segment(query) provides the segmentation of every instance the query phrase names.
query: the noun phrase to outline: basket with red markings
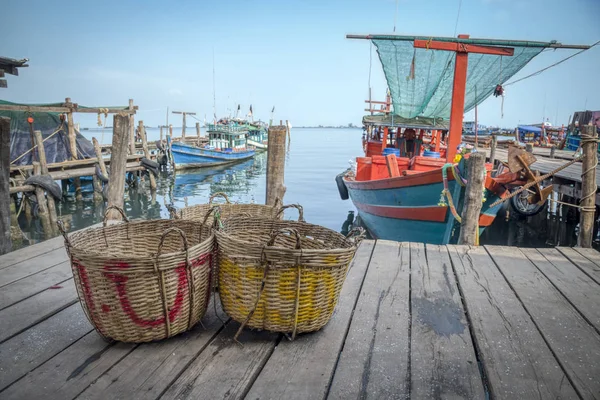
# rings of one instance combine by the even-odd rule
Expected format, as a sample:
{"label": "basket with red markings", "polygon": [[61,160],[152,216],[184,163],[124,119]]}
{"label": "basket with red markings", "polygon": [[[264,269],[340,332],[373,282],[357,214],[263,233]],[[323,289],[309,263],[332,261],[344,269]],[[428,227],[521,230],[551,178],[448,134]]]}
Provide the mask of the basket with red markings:
{"label": "basket with red markings", "polygon": [[105,216],[104,227],[92,228],[67,235],[59,222],[71,262],[73,274],[81,304],[89,320],[103,337],[124,342],[145,342],[163,339],[187,331],[200,321],[206,311],[211,290],[212,261],[215,241],[212,227],[202,222],[183,220],[154,220],[129,222],[122,210],[116,207],[108,207],[119,211],[126,222],[107,226]]}

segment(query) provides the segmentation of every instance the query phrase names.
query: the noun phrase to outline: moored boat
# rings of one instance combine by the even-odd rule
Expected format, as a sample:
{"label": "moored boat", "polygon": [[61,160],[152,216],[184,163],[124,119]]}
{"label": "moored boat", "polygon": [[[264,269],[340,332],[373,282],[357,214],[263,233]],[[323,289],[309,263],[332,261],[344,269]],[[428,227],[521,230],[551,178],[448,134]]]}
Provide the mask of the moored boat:
{"label": "moored boat", "polygon": [[178,169],[208,167],[236,162],[248,159],[255,155],[255,147],[248,146],[247,139],[248,131],[246,127],[233,123],[220,123],[216,124],[210,124],[206,127],[209,137],[208,145],[201,147],[174,141],[171,145],[171,149],[177,170]]}
{"label": "moored boat", "polygon": [[[352,200],[364,225],[374,238],[401,241],[415,241],[436,244],[457,243],[460,233],[460,219],[465,195],[466,173],[470,147],[462,144],[463,115],[495,92],[501,92],[501,85],[544,49],[562,47],[555,42],[508,41],[484,39],[470,39],[468,35],[461,35],[457,38],[441,38],[386,35],[348,36],[348,38],[371,40],[376,47],[384,70],[390,93],[386,102],[374,102],[369,99],[371,115],[363,118],[365,133],[363,137],[364,157],[357,157],[356,171],[349,170],[335,178],[342,198]],[[487,164],[482,209],[478,220],[479,234],[492,223],[501,206],[495,202],[508,195],[507,183],[515,180],[509,171],[504,175],[492,175],[492,164]],[[503,57],[511,58],[511,68],[502,67]],[[385,105],[385,110],[373,110],[373,104]],[[428,136],[432,138],[427,144],[422,140]],[[472,58],[477,61],[469,65]]]}

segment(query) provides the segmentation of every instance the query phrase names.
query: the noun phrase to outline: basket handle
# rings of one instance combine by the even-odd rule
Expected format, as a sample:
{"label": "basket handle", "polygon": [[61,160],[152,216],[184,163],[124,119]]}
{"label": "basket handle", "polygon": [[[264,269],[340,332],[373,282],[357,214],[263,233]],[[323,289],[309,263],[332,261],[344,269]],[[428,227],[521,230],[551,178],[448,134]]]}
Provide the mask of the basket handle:
{"label": "basket handle", "polygon": [[61,234],[64,238],[65,242],[67,245],[68,246],[70,246],[70,242],[66,229],[62,220],[58,220],[57,223],[58,229]]}
{"label": "basket handle", "polygon": [[280,207],[275,217],[275,219],[282,215],[285,209],[292,208],[293,208],[297,209],[299,214],[298,218],[298,222],[305,222],[303,211],[303,207],[301,205],[297,204],[291,204]]}
{"label": "basket handle", "polygon": [[296,229],[292,228],[283,228],[272,232],[269,241],[267,242],[267,246],[273,246],[277,237],[282,234],[287,234],[294,235],[296,240],[296,244],[295,248],[297,249],[301,249],[301,238],[299,233]]}
{"label": "basket handle", "polygon": [[113,209],[119,212],[126,223],[130,222],[128,218],[125,214],[124,210],[120,207],[113,205],[112,206],[108,206],[105,211],[105,213],[103,221],[103,226],[105,227],[107,226],[107,222],[108,212]]}
{"label": "basket handle", "polygon": [[180,217],[177,212],[178,211],[176,207],[172,204],[170,204],[166,205],[166,207],[169,212],[169,215],[171,219],[180,219]]}
{"label": "basket handle", "polygon": [[364,228],[360,227],[354,227],[346,236],[346,238],[352,241],[356,244],[357,244],[365,238],[366,234],[366,232]]}
{"label": "basket handle", "polygon": [[221,197],[225,199],[226,203],[227,204],[231,204],[231,203],[228,197],[225,193],[221,192],[217,192],[210,196],[208,205],[212,205],[213,200],[217,197]]}
{"label": "basket handle", "polygon": [[157,258],[161,255],[163,246],[164,245],[164,241],[169,234],[173,232],[178,233],[182,240],[186,254],[186,261],[189,265],[188,248],[188,241],[186,236],[184,232],[179,228],[174,227],[170,227],[164,231],[162,235],[159,243],[158,250],[156,256]]}

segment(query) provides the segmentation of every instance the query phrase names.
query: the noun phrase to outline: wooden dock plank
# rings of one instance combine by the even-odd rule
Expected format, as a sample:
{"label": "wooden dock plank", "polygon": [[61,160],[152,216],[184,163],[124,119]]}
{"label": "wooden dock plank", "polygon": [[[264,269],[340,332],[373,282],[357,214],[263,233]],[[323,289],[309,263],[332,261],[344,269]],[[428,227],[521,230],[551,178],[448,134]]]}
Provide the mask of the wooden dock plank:
{"label": "wooden dock plank", "polygon": [[67,261],[42,271],[34,275],[29,276],[3,287],[0,291],[0,310],[1,310],[18,302],[47,289],[52,286],[59,284],[71,278],[72,274],[70,263]]}
{"label": "wooden dock plank", "polygon": [[600,392],[600,382],[597,378],[600,374],[600,367],[597,362],[600,358],[600,337],[594,329],[547,279],[527,258],[522,252],[514,249],[507,252],[507,248],[498,246],[486,246],[487,250],[500,270],[513,289],[551,348],[579,394],[584,398],[594,399]]}
{"label": "wooden dock plank", "polygon": [[64,239],[60,236],[42,242],[37,244],[13,251],[4,255],[0,256],[0,270],[11,266],[15,264],[32,258],[46,253],[59,248],[64,247]]}
{"label": "wooden dock plank", "polygon": [[416,399],[448,398],[461,399],[485,399],[484,387],[466,318],[446,246],[429,245],[425,246],[419,243],[410,243],[411,253],[411,315],[412,319],[411,338],[411,398]]}
{"label": "wooden dock plank", "polygon": [[92,382],[131,351],[136,345],[122,343],[110,344],[101,338],[96,331],[92,331],[75,343],[26,375],[23,379],[16,382],[0,394],[3,400],[35,399],[56,400],[73,399]]}
{"label": "wooden dock plank", "polygon": [[273,351],[280,336],[279,334],[246,330],[240,335],[239,340],[243,346],[234,342],[233,338],[240,325],[235,322],[230,322],[226,327],[189,366],[161,397],[161,400],[176,399],[180,400],[189,399],[236,399],[243,398],[248,389]]}
{"label": "wooden dock plank", "polygon": [[284,398],[289,400],[294,399],[321,399],[325,397],[330,384],[338,357],[347,335],[352,316],[365,276],[375,243],[365,240],[361,244],[350,267],[334,313],[328,324],[318,332],[298,336],[295,341],[282,340],[269,359],[247,395],[247,399],[257,399]]}
{"label": "wooden dock plank", "polygon": [[[367,398],[377,397],[382,398],[405,398],[410,394],[409,355],[410,342],[409,338],[410,308],[409,310],[410,253],[409,244],[378,240],[374,249],[346,339],[334,375],[328,396],[332,399]],[[366,257],[359,262],[368,262]]]}
{"label": "wooden dock plank", "polygon": [[4,268],[0,271],[0,288],[14,282],[69,260],[68,259],[65,248],[58,248],[31,258],[12,265],[8,267]]}
{"label": "wooden dock plank", "polygon": [[592,262],[597,266],[600,267],[600,265],[599,252],[593,249],[575,247],[577,248],[572,248],[576,251],[588,259]]}
{"label": "wooden dock plank", "polygon": [[554,285],[588,321],[600,332],[600,309],[598,306],[600,303],[600,286],[587,275],[579,269],[556,249],[547,248],[549,249],[522,249],[521,251]]}
{"label": "wooden dock plank", "polygon": [[508,399],[547,398],[577,398],[577,394],[570,383],[528,314],[488,254],[483,247],[449,246],[448,248],[461,295],[462,295],[476,348],[492,398]]}
{"label": "wooden dock plank", "polygon": [[[592,279],[596,282],[600,284],[600,265],[596,264],[574,248],[563,247],[559,247],[556,249],[560,252],[572,262]],[[595,258],[600,257],[600,253],[595,252]]]}
{"label": "wooden dock plank", "polygon": [[46,290],[4,309],[0,311],[0,321],[2,321],[2,328],[0,331],[0,343],[43,320],[49,316],[78,301],[74,280],[70,279],[55,288]]}
{"label": "wooden dock plank", "polygon": [[[163,341],[139,345],[105,373],[93,382],[78,398],[83,399],[124,399],[134,397],[138,399],[156,399],[184,372],[201,351],[205,349],[208,344],[221,329],[223,323],[216,317],[211,304],[201,324],[196,325],[191,331]],[[232,368],[231,364],[226,368]]]}
{"label": "wooden dock plank", "polygon": [[93,329],[84,314],[79,304],[74,304],[55,315],[1,344],[0,344],[0,391],[15,381],[77,341]]}

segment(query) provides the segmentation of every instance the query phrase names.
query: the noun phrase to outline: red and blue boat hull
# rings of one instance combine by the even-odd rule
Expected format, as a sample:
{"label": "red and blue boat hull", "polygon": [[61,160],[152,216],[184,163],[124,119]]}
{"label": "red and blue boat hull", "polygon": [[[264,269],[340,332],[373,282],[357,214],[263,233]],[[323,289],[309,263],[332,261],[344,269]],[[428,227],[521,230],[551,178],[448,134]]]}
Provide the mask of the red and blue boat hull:
{"label": "red and blue boat hull", "polygon": [[[347,177],[343,179],[349,195],[358,211],[363,224],[374,238],[401,241],[410,241],[437,244],[457,243],[460,225],[453,215],[449,207],[445,205],[440,205],[440,196],[444,187],[442,169],[435,169],[405,176],[377,180],[357,181]],[[490,208],[489,205],[499,198],[493,190],[486,190],[486,200],[482,207],[479,223],[480,233],[492,223],[501,205]],[[465,189],[448,174],[448,189],[454,200],[458,214],[462,209],[462,201]]]}

